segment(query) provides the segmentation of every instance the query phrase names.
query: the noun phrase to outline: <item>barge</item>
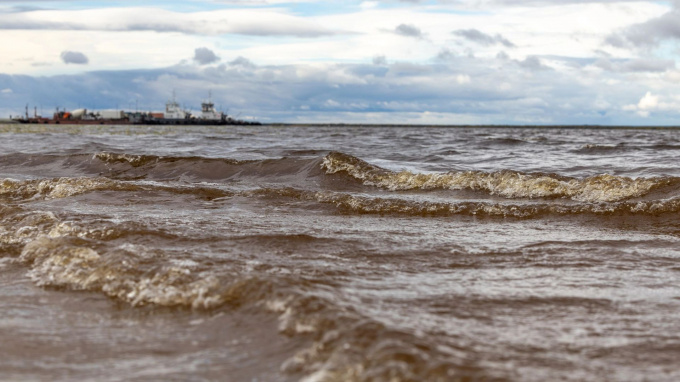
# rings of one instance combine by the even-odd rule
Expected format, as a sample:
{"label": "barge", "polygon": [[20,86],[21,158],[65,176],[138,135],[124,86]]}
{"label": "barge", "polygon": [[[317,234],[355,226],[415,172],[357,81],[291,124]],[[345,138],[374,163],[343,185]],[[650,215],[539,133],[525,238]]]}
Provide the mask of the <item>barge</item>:
{"label": "barge", "polygon": [[34,108],[34,116],[29,116],[28,106],[26,106],[25,116],[10,119],[21,124],[61,124],[84,125],[260,125],[259,122],[239,120],[233,118],[222,112],[215,111],[214,103],[210,100],[201,103],[201,111],[200,115],[194,115],[190,112],[181,108],[174,97],[167,102],[164,112],[128,112],[121,110],[88,111],[87,109],[80,109],[69,111],[57,109],[52,118],[42,117],[37,114],[37,108]]}

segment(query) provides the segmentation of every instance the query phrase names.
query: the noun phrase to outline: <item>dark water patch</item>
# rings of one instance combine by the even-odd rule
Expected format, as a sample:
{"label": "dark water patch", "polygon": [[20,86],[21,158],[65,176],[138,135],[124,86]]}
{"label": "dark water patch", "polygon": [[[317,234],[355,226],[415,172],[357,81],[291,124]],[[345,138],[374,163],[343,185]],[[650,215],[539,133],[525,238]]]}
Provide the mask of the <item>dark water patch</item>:
{"label": "dark water patch", "polygon": [[633,146],[629,146],[623,143],[620,143],[616,145],[590,144],[587,144],[578,149],[574,150],[573,149],[573,153],[579,154],[592,155],[605,155],[621,153],[632,151],[640,150],[640,148]]}
{"label": "dark water patch", "polygon": [[254,235],[230,237],[229,240],[247,246],[269,247],[274,248],[292,247],[313,245],[326,246],[331,246],[335,245],[339,242],[337,239],[316,237],[308,234],[265,234],[261,235]]}
{"label": "dark water patch", "polygon": [[220,141],[236,141],[240,139],[236,137],[224,135],[210,135],[205,137],[205,139],[209,140]]}
{"label": "dark water patch", "polygon": [[510,146],[514,146],[529,143],[521,139],[508,137],[504,137],[502,138],[490,138],[485,140],[484,143],[493,144],[491,145]]}
{"label": "dark water patch", "polygon": [[328,150],[308,149],[306,150],[285,150],[281,152],[281,155],[285,157],[311,157],[309,156],[317,157],[326,155],[328,152]]}
{"label": "dark water patch", "polygon": [[434,152],[435,155],[444,156],[455,156],[464,154],[464,152],[452,149],[443,149]]}
{"label": "dark water patch", "polygon": [[308,177],[319,176],[321,173],[318,167],[318,159],[287,158],[244,161],[238,161],[230,159],[198,158],[194,157],[188,158],[157,158],[150,159],[146,158],[141,161],[142,165],[136,165],[136,156],[131,159],[132,163],[127,163],[129,158],[125,157],[121,166],[112,167],[105,174],[110,177],[119,178],[129,177],[156,180],[189,179],[193,181],[206,181],[227,180],[231,181],[247,179],[262,179],[266,181],[277,181],[298,179],[303,180]]}
{"label": "dark water patch", "polygon": [[576,310],[581,310],[583,314],[592,314],[617,311],[617,305],[612,301],[605,299],[577,297],[573,296],[555,296],[541,297],[535,296],[519,297],[488,298],[481,296],[463,296],[457,295],[449,296],[444,295],[420,301],[419,305],[427,306],[430,311],[439,315],[455,317],[461,319],[478,319],[490,324],[496,319],[508,315],[531,316],[540,316],[540,312],[545,313],[552,311],[552,314],[567,314]]}
{"label": "dark water patch", "polygon": [[676,150],[680,150],[680,145],[668,144],[669,143],[665,143],[661,144],[657,144],[649,146],[649,149],[654,150],[669,150],[673,151]]}
{"label": "dark water patch", "polygon": [[175,180],[181,178],[190,179],[194,181],[235,180],[242,178],[271,178],[296,176],[307,171],[312,171],[311,176],[320,174],[316,159],[289,158],[257,160],[237,160],[226,158],[184,157],[167,157],[151,155],[140,155],[105,153],[98,153],[93,155],[86,154],[64,155],[38,155],[14,154],[0,158],[0,164],[5,165],[5,171],[18,167],[41,177],[57,174],[67,177],[84,176],[104,176],[112,179],[131,180],[147,179],[154,180]]}

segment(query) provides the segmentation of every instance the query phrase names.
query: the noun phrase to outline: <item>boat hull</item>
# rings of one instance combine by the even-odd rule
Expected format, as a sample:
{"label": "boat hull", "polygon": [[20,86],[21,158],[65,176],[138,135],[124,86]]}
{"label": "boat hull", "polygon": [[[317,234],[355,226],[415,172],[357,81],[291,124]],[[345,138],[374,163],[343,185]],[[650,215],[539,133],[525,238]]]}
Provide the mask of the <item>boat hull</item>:
{"label": "boat hull", "polygon": [[213,120],[191,119],[154,119],[134,121],[115,119],[117,120],[58,120],[42,118],[30,118],[28,119],[17,119],[13,121],[23,124],[44,124],[83,125],[179,125],[194,125],[198,126],[215,125],[258,125],[261,123],[236,120]]}

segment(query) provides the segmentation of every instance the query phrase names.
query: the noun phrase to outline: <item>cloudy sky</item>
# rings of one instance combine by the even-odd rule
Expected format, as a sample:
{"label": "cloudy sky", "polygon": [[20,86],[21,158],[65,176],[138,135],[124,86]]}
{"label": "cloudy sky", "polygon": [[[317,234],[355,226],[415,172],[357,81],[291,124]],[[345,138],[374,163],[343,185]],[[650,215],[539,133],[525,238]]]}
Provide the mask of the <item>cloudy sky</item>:
{"label": "cloudy sky", "polygon": [[27,103],[48,116],[56,106],[68,108],[161,110],[174,89],[179,102],[196,111],[211,91],[214,102],[231,115],[268,122],[325,122],[463,124],[680,124],[680,71],[676,62],[680,57],[680,1],[570,0],[384,0],[373,1],[315,0],[19,1],[0,1],[0,118],[21,112]]}

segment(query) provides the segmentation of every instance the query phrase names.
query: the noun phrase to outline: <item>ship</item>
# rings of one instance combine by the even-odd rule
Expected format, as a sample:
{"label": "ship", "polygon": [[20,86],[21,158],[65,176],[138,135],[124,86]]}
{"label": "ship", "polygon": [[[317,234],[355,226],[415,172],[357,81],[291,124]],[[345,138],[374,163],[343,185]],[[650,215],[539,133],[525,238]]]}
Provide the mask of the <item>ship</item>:
{"label": "ship", "polygon": [[174,96],[166,102],[165,111],[160,113],[156,112],[128,112],[121,110],[88,111],[87,109],[79,109],[71,111],[57,109],[51,118],[39,116],[35,107],[33,116],[29,116],[29,109],[27,104],[24,117],[10,118],[16,122],[26,124],[61,124],[84,125],[261,125],[255,121],[246,121],[233,118],[225,113],[216,111],[215,106],[210,97],[201,103],[201,112],[198,116],[181,108]]}

